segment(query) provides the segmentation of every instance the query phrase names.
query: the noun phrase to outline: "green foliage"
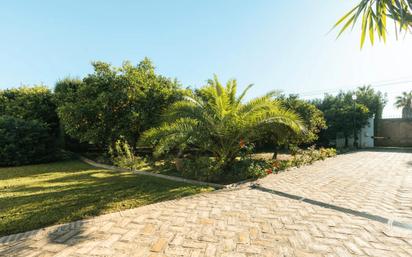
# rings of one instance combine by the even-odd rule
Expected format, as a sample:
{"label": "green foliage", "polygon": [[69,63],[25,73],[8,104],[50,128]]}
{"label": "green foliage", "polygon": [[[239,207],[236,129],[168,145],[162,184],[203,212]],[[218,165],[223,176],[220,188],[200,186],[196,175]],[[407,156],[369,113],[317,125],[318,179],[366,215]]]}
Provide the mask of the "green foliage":
{"label": "green foliage", "polygon": [[270,163],[264,160],[256,160],[248,158],[246,159],[236,159],[228,169],[223,172],[222,171],[221,163],[219,163],[212,157],[198,157],[194,158],[187,158],[181,159],[182,163],[180,174],[183,177],[203,181],[219,183],[231,183],[249,179],[253,179],[260,178],[272,173],[272,167]]}
{"label": "green foliage", "polygon": [[55,147],[53,138],[49,134],[49,130],[45,124],[35,120],[24,120],[20,118],[9,116],[0,116],[0,166],[14,166],[35,163],[47,162],[53,160],[55,156]]}
{"label": "green foliage", "polygon": [[299,115],[305,124],[306,130],[301,133],[291,133],[287,139],[287,143],[298,145],[304,144],[308,144],[312,143],[318,139],[318,135],[320,131],[327,128],[326,121],[322,112],[313,104],[308,101],[303,100],[299,99],[297,95],[289,95],[289,97],[281,97],[281,100],[285,108],[293,111]]}
{"label": "green foliage", "polygon": [[214,182],[219,181],[220,169],[219,171],[220,166],[213,158],[205,156],[206,157],[187,158],[181,159],[182,165],[180,172],[182,176],[187,178],[194,179],[202,181],[212,181]]}
{"label": "green foliage", "polygon": [[0,90],[0,116],[7,115],[26,120],[36,120],[46,125],[50,130],[51,136],[55,136],[58,131],[59,121],[56,112],[56,105],[54,104],[52,92],[45,86],[40,86],[28,87],[24,86],[19,88]]}
{"label": "green foliage", "polygon": [[244,159],[245,160],[240,160],[234,163],[231,174],[232,173],[235,177],[235,174],[238,178],[238,180],[253,179],[264,177],[269,174],[273,174],[272,166],[270,162],[264,160]]}
{"label": "green foliage", "polygon": [[118,166],[119,167],[133,169],[137,169],[145,165],[145,161],[142,157],[135,155],[133,150],[131,146],[125,140],[121,139],[120,139],[115,142],[115,143],[113,147],[109,147],[109,152],[110,158],[114,165]]}
{"label": "green foliage", "polygon": [[239,154],[242,148],[240,142],[254,143],[261,138],[263,128],[271,127],[274,134],[276,129],[280,124],[287,127],[296,132],[304,130],[301,120],[294,112],[286,110],[279,101],[273,99],[274,92],[264,96],[253,99],[246,103],[241,103],[250,85],[237,97],[237,85],[236,80],[231,80],[223,87],[215,76],[211,81],[196,94],[188,96],[184,99],[173,104],[165,113],[165,123],[158,127],[146,131],[142,136],[140,143],[146,145],[153,145],[155,157],[171,152],[176,149],[184,150],[189,149],[198,149],[202,152],[210,154],[217,162],[222,164],[222,169],[227,169]]}
{"label": "green foliage", "polygon": [[290,160],[258,160],[250,158],[242,159],[234,163],[232,168],[225,177],[232,176],[229,180],[236,181],[248,179],[252,179],[259,178],[266,176],[273,173],[277,173],[286,169],[293,167],[299,167],[305,165],[311,164],[316,161],[336,156],[336,149],[332,148],[322,148],[316,149],[313,145],[305,150],[297,149]]}
{"label": "green foliage", "polygon": [[375,91],[371,86],[363,86],[358,88],[355,92],[351,93],[356,95],[356,102],[362,104],[367,107],[371,115],[374,114],[375,118],[379,119],[382,118],[382,113],[385,106],[387,102],[387,95],[383,94],[379,91]]}
{"label": "green foliage", "polygon": [[299,149],[295,152],[294,152],[292,160],[290,162],[290,166],[294,166],[299,167],[305,165],[311,164],[316,161],[321,160],[323,160],[327,158],[333,157],[337,155],[336,149],[332,148],[324,148],[316,149],[313,145],[305,150],[301,149]]}
{"label": "green foliage", "polygon": [[103,62],[93,62],[94,73],[87,75],[83,80],[73,79],[66,79],[56,84],[56,96],[58,107],[58,113],[67,134],[83,142],[95,144],[104,150],[113,144],[118,138],[123,137],[130,145],[134,146],[141,132],[151,127],[159,124],[161,112],[172,103],[181,97],[180,86],[177,81],[169,79],[155,73],[155,69],[150,60],[146,58],[135,66],[128,62],[124,62],[122,66],[118,68]]}
{"label": "green foliage", "polygon": [[56,140],[59,133],[59,122],[54,101],[52,92],[45,86],[36,86],[32,87],[23,87],[11,89],[0,90],[0,166],[8,165],[12,166],[19,165],[44,162],[54,160],[58,154],[56,151]]}
{"label": "green foliage", "polygon": [[369,118],[373,115],[366,106],[352,99],[353,93],[351,92],[343,93],[345,92],[341,92],[336,96],[326,94],[324,98],[325,99],[316,101],[318,107],[324,114],[328,125],[328,129],[322,132],[320,140],[326,143],[331,140],[334,140],[341,133],[345,139],[347,144],[347,139],[366,125]]}
{"label": "green foliage", "polygon": [[[354,91],[340,92],[337,96],[329,95],[325,95],[324,99],[312,101],[324,114],[329,128],[324,131],[322,131],[320,141],[327,144],[328,141],[336,139],[337,135],[340,134],[346,139],[358,131],[367,124],[368,119],[374,115],[377,119],[381,118],[383,109],[387,102],[386,94],[383,94],[379,91],[375,91],[371,86],[363,86]],[[357,99],[352,99],[354,95]]]}
{"label": "green foliage", "polygon": [[412,0],[361,0],[360,3],[342,17],[334,26],[335,29],[338,25],[343,25],[338,35],[338,37],[347,29],[351,26],[354,27],[358,20],[362,19],[361,30],[361,49],[363,46],[368,33],[372,46],[373,45],[375,32],[379,38],[386,42],[387,24],[387,17],[393,20],[395,24],[395,32],[397,33],[396,27],[399,27],[399,31],[409,31],[412,27]]}
{"label": "green foliage", "polygon": [[61,80],[57,81],[54,89],[54,97],[56,105],[60,106],[62,104],[66,102],[75,102],[76,100],[76,95],[83,82],[82,81],[81,79],[68,77]]}
{"label": "green foliage", "polygon": [[271,159],[267,159],[257,156],[247,154],[235,159],[233,163],[225,170],[222,169],[222,163],[217,162],[216,158],[205,156],[193,156],[189,158],[181,158],[175,159],[175,163],[177,170],[177,175],[183,177],[197,180],[224,184],[229,183],[233,183],[250,179],[254,179],[261,178],[270,174],[280,172],[292,167],[298,167],[311,164],[316,161],[326,159],[337,155],[336,149],[332,148],[322,148],[316,149],[314,145],[305,149],[301,149],[293,146],[291,150],[292,155],[291,158],[279,160]]}

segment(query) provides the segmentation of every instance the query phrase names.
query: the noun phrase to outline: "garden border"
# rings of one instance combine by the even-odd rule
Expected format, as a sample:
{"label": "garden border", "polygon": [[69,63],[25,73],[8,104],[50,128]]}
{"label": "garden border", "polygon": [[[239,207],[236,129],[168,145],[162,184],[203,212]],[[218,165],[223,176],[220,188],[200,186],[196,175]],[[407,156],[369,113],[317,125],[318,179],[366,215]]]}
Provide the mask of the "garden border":
{"label": "garden border", "polygon": [[185,183],[198,185],[205,186],[209,186],[218,189],[238,189],[251,186],[256,180],[254,179],[250,179],[230,184],[226,185],[214,183],[198,181],[198,180],[189,179],[173,176],[161,174],[151,173],[153,172],[142,171],[131,169],[122,168],[115,166],[99,163],[79,155],[80,160],[90,165],[98,168],[102,168],[115,171],[129,172],[133,172],[134,174],[155,177],[173,181]]}

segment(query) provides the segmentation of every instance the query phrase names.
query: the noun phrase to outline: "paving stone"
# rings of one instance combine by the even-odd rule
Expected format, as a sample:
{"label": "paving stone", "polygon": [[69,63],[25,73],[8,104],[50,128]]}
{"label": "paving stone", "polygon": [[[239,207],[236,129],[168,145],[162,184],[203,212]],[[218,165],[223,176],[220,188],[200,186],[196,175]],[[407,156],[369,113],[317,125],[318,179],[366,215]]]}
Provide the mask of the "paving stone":
{"label": "paving stone", "polygon": [[216,255],[216,245],[214,244],[208,244],[205,250],[205,256],[208,257],[212,257]]}
{"label": "paving stone", "polygon": [[166,247],[167,245],[167,241],[168,243],[167,239],[163,238],[161,238],[159,239],[155,242],[151,248],[151,251],[155,252],[159,252],[163,251]]}
{"label": "paving stone", "polygon": [[250,242],[249,233],[247,232],[242,232],[238,233],[238,243],[244,244],[248,244]]}

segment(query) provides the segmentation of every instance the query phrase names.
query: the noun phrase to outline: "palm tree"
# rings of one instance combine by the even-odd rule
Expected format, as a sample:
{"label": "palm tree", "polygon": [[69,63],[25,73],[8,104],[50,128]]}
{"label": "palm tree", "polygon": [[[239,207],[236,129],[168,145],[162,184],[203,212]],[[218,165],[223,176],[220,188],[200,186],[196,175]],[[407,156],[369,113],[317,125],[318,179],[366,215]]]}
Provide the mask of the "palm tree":
{"label": "palm tree", "polygon": [[403,92],[401,96],[396,97],[396,99],[395,106],[398,108],[402,108],[402,118],[412,118],[412,91],[408,92]]}
{"label": "palm tree", "polygon": [[342,24],[343,25],[338,35],[338,38],[349,26],[353,27],[360,18],[362,20],[361,29],[361,49],[364,43],[368,32],[370,40],[373,46],[375,32],[379,38],[386,42],[387,24],[387,18],[393,19],[395,26],[395,33],[399,27],[399,31],[409,31],[412,27],[412,0],[361,0],[360,3],[342,17],[334,26],[334,28]]}
{"label": "palm tree", "polygon": [[165,113],[165,123],[159,127],[148,130],[141,136],[140,144],[150,144],[154,146],[154,154],[158,156],[167,153],[176,148],[183,150],[189,148],[196,148],[213,156],[224,168],[233,163],[241,150],[243,142],[255,142],[261,138],[263,132],[270,126],[275,130],[279,125],[286,126],[294,132],[303,132],[304,128],[298,115],[282,107],[280,102],[274,99],[276,92],[272,92],[244,103],[242,102],[247,92],[253,86],[250,85],[237,97],[237,80],[229,80],[225,87],[221,85],[216,76],[209,83],[195,94],[173,104]]}

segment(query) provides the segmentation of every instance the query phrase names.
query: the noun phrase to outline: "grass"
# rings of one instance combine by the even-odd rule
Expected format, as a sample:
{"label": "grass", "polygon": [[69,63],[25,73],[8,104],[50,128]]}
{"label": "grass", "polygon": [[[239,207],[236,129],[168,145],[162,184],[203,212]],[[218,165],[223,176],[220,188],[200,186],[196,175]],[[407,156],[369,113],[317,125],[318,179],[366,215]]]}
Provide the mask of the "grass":
{"label": "grass", "polygon": [[102,214],[123,210],[166,200],[174,199],[198,193],[212,190],[211,188],[185,184],[146,176],[140,176],[127,172],[120,172],[98,169],[76,160],[70,161],[15,167],[0,168],[0,236],[36,229],[51,225],[64,223]]}

